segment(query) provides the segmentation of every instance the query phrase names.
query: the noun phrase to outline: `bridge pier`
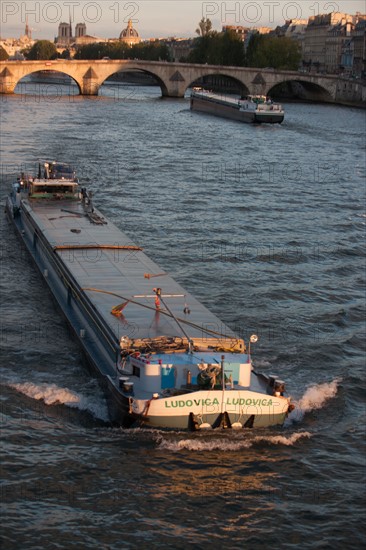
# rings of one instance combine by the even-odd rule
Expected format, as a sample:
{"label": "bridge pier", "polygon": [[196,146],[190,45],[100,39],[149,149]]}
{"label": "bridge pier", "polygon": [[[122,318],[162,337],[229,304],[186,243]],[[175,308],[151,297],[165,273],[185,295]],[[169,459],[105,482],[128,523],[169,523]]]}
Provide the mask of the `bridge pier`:
{"label": "bridge pier", "polygon": [[84,75],[82,79],[82,85],[79,85],[80,94],[90,96],[97,96],[99,89],[101,85],[99,78],[95,71],[90,67]]}
{"label": "bridge pier", "polygon": [[179,90],[174,90],[162,89],[162,97],[171,98],[184,98],[185,93],[183,90],[183,92]]}
{"label": "bridge pier", "polygon": [[83,84],[83,86],[79,89],[80,93],[80,95],[85,96],[98,96],[99,88],[99,84],[97,84],[90,82],[88,82]]}
{"label": "bridge pier", "polygon": [[16,86],[16,83],[14,77],[14,76],[10,70],[6,67],[0,74],[0,94],[13,94]]}
{"label": "bridge pier", "polygon": [[190,83],[184,77],[178,69],[172,73],[168,79],[168,74],[165,78],[165,83],[162,79],[161,81],[162,84],[161,87],[163,97],[180,98],[184,98],[185,92]]}

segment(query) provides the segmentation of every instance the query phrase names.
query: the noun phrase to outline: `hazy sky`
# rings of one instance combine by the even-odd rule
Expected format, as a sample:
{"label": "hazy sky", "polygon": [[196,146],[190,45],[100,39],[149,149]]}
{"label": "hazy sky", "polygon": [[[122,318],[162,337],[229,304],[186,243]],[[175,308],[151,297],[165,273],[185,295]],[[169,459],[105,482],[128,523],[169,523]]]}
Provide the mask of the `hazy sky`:
{"label": "hazy sky", "polygon": [[182,37],[194,36],[198,21],[203,17],[210,17],[215,29],[220,31],[222,24],[232,24],[246,26],[275,26],[283,23],[285,19],[298,18],[307,18],[312,15],[337,11],[354,14],[358,11],[365,14],[365,0],[339,0],[335,2],[324,0],[319,1],[309,0],[285,1],[281,0],[239,1],[163,0],[139,0],[135,1],[105,0],[94,1],[84,0],[38,0],[33,1],[9,0],[1,0],[1,24],[0,33],[1,37],[18,37],[23,34],[27,15],[34,38],[45,38],[52,39],[56,36],[59,23],[63,21],[69,21],[70,11],[74,23],[85,22],[87,26],[87,34],[109,38],[118,37],[121,30],[126,27],[129,17],[143,38],[173,36]]}

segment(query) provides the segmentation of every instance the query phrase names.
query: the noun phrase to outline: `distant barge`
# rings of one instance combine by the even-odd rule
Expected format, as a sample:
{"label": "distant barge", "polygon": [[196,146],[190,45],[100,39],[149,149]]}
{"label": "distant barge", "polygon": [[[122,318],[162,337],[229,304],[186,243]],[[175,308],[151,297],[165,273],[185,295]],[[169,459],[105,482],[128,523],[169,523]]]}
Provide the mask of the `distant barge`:
{"label": "distant barge", "polygon": [[80,187],[73,171],[68,165],[52,162],[41,163],[35,178],[23,174],[13,186],[6,203],[7,214],[49,287],[77,337],[91,365],[101,381],[107,397],[111,421],[125,426],[146,424],[153,427],[195,430],[224,427],[236,429],[268,426],[282,424],[292,407],[290,398],[284,396],[284,383],[276,375],[268,376],[253,371],[249,347],[258,339],[252,334],[248,350],[242,340],[147,257],[140,247],[136,245],[94,207],[90,193]]}
{"label": "distant barge", "polygon": [[264,123],[279,124],[283,122],[285,114],[281,104],[273,103],[267,96],[256,95],[251,95],[243,100],[227,96],[218,95],[201,89],[194,89],[191,94],[190,103],[191,110],[203,112],[247,123]]}

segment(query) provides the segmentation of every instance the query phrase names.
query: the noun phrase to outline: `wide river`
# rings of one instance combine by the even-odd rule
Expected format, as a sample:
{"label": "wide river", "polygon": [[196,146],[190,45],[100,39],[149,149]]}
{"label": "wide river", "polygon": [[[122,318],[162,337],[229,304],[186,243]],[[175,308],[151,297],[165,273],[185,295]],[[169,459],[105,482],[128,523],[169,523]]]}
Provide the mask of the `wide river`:
{"label": "wide river", "polygon": [[282,428],[255,431],[202,433],[197,434],[114,428],[109,425],[105,397],[83,362],[78,344],[72,337],[49,292],[5,218],[1,215],[1,352],[2,504],[2,540],[4,549],[264,549],[359,549],[364,542],[365,408],[364,362],[365,280],[364,246],[365,230],[365,111],[333,105],[285,103],[286,116],[283,125],[253,126],[190,112],[188,99],[162,100],[159,88],[107,85],[99,98],[65,97],[47,87],[31,84],[24,95],[1,97],[2,203],[14,174],[23,168],[34,171],[38,158],[71,162],[76,168],[81,181],[94,193],[95,205],[163,268],[246,340],[254,332],[260,337],[253,351],[256,370],[279,375],[298,406]]}

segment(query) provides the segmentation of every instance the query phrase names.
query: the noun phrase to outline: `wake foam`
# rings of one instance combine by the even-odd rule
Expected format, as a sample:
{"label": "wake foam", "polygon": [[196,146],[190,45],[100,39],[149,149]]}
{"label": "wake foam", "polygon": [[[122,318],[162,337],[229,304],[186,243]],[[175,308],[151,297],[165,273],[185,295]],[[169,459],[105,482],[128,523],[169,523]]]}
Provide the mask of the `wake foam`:
{"label": "wake foam", "polygon": [[296,408],[289,415],[285,422],[285,426],[291,425],[294,422],[299,422],[304,418],[305,414],[311,411],[321,409],[328,400],[336,396],[341,379],[336,379],[329,383],[325,383],[312,386],[308,388],[302,398],[298,401],[294,403]]}
{"label": "wake foam", "polygon": [[306,432],[299,432],[286,436],[282,435],[272,436],[260,436],[248,437],[249,434],[241,435],[240,439],[235,440],[226,438],[216,438],[212,435],[202,440],[198,438],[175,440],[162,439],[158,446],[158,450],[167,450],[171,452],[178,452],[183,450],[196,451],[213,451],[217,450],[233,452],[252,447],[256,444],[261,443],[272,445],[279,445],[292,446],[302,438],[310,438],[312,433]]}
{"label": "wake foam", "polygon": [[54,384],[37,384],[30,383],[13,383],[8,385],[21,393],[33,399],[41,400],[47,405],[64,405],[72,408],[76,408],[91,413],[94,417],[107,422],[109,419],[107,408],[105,404],[101,402],[98,403],[92,402],[90,398],[68,389],[59,387]]}
{"label": "wake foam", "polygon": [[[289,435],[258,435],[230,432],[230,439],[226,437],[215,437],[212,433],[203,438],[186,438],[178,440],[170,440],[163,436],[158,445],[158,449],[173,452],[178,452],[183,450],[194,451],[212,451],[216,450],[227,451],[239,451],[243,449],[247,449],[259,444],[293,446],[302,438],[309,438],[313,435],[309,432],[304,431],[302,432],[296,432]],[[300,422],[308,412],[321,409],[328,400],[333,398],[337,395],[338,387],[341,381],[340,379],[336,379],[332,382],[315,385],[308,388],[303,396],[299,400],[294,402],[296,408],[289,415],[285,422],[284,426],[287,427],[296,422]]]}

